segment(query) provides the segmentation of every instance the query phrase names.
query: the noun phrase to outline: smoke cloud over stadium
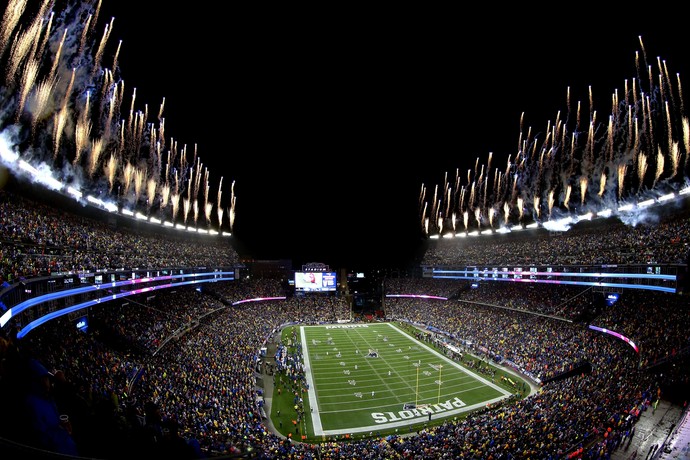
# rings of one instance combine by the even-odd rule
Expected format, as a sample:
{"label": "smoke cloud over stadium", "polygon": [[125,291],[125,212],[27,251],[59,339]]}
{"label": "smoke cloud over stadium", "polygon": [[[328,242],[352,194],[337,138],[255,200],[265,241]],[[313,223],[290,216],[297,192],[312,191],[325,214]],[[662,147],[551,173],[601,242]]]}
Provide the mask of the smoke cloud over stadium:
{"label": "smoke cloud over stadium", "polygon": [[210,190],[211,172],[204,165],[197,148],[181,144],[165,132],[164,99],[155,109],[138,101],[136,88],[127,87],[118,63],[121,43],[114,42],[117,21],[113,18],[100,18],[101,1],[69,1],[60,11],[50,8],[60,2],[42,1],[31,9],[27,0],[11,0],[4,12],[0,26],[0,59],[5,70],[0,89],[0,163],[19,177],[41,182],[48,187],[71,192],[78,200],[90,193],[103,200],[134,208],[161,219],[216,228],[233,228],[235,200],[233,191],[228,205],[224,207],[222,194],[223,178],[213,178],[219,185],[215,194]]}
{"label": "smoke cloud over stadium", "polygon": [[452,176],[446,174],[442,183],[430,188],[422,184],[419,197],[420,225],[429,236],[489,229],[496,229],[536,222],[554,230],[567,230],[575,217],[597,212],[618,214],[625,223],[634,224],[645,219],[644,207],[636,204],[667,200],[675,194],[687,193],[690,140],[690,127],[685,112],[680,74],[672,75],[662,58],[650,59],[640,36],[640,48],[636,55],[637,74],[623,81],[623,87],[614,91],[607,103],[611,106],[610,113],[603,113],[595,104],[595,89],[589,87],[589,101],[571,101],[569,87],[566,96],[566,106],[540,131],[524,125],[524,113],[514,153],[508,151],[507,161],[497,164],[491,152],[483,163],[478,157],[474,166],[466,171],[456,170]]}

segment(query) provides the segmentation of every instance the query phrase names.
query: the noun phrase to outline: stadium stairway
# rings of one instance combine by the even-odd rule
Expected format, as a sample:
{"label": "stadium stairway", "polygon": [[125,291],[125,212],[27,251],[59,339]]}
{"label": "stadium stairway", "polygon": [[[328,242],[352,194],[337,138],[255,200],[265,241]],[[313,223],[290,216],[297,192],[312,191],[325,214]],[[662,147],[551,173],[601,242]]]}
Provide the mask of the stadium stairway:
{"label": "stadium stairway", "polygon": [[[268,371],[269,366],[265,364],[261,366],[261,372],[256,374],[257,386],[263,393],[265,417],[266,417],[263,421],[264,425],[273,433],[284,438],[284,437],[275,427],[271,418],[271,411],[272,399],[274,388],[273,379],[273,375],[269,374]],[[266,355],[263,359],[264,363],[274,363],[274,358],[277,351],[277,345],[280,340],[280,333],[277,333],[273,338],[266,343]]]}

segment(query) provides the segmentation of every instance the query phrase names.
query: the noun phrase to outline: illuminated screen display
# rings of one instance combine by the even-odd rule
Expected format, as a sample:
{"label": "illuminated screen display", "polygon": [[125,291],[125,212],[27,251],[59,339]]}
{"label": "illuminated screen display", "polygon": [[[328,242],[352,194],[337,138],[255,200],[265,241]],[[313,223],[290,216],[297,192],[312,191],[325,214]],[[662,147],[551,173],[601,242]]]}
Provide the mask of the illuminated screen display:
{"label": "illuminated screen display", "polygon": [[315,292],[325,292],[336,291],[337,283],[336,272],[295,272],[294,283],[295,289],[296,291]]}
{"label": "illuminated screen display", "polygon": [[88,317],[84,316],[77,320],[76,325],[77,329],[83,332],[87,332],[88,330]]}
{"label": "illuminated screen display", "polygon": [[611,306],[617,302],[619,298],[619,294],[617,293],[608,293],[606,296],[606,302],[607,306]]}

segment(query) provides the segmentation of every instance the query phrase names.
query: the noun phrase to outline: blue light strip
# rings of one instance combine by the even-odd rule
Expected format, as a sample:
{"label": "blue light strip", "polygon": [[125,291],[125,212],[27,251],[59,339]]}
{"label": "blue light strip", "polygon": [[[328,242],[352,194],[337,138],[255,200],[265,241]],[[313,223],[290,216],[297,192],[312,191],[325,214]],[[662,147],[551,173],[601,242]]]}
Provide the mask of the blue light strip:
{"label": "blue light strip", "polygon": [[[497,281],[507,282],[526,283],[549,284],[567,285],[592,286],[618,288],[625,288],[647,290],[672,293],[676,293],[676,289],[672,287],[636,284],[618,283],[589,282],[581,281],[549,280],[524,279],[486,277],[478,278],[474,276],[436,276],[434,273],[433,279],[457,279],[492,282]],[[532,273],[526,272],[522,276],[527,276]]]}
{"label": "blue light strip", "polygon": [[157,290],[194,284],[222,281],[234,281],[234,278],[214,278],[206,280],[194,280],[176,283],[172,283],[140,288],[130,291],[114,294],[85,302],[61,309],[47,314],[33,321],[19,331],[16,337],[21,338],[34,329],[48,321],[81,309],[133,295]]}
{"label": "blue light strip", "polygon": [[588,272],[584,273],[580,272],[543,272],[517,271],[501,271],[467,270],[442,270],[434,269],[432,274],[462,274],[466,276],[470,275],[474,278],[488,278],[500,275],[535,276],[542,276],[561,277],[559,276],[590,278],[627,278],[650,279],[656,279],[672,281],[676,282],[676,275],[640,273],[612,273]]}
{"label": "blue light strip", "polygon": [[[116,282],[112,282],[92,285],[56,292],[35,297],[26,301],[19,303],[10,309],[11,314],[10,318],[20,313],[28,308],[50,301],[62,298],[100,290],[101,289],[118,287],[140,283],[145,283],[163,280],[171,280],[173,276],[161,276],[161,277],[133,279]],[[0,319],[0,327],[4,326],[4,322]]]}
{"label": "blue light strip", "polygon": [[[107,288],[112,288],[137,284],[191,277],[205,277],[223,275],[228,275],[232,276],[231,280],[234,280],[234,272],[206,272],[202,273],[179,274],[154,277],[149,277],[97,284],[41,295],[20,303],[9,309],[0,317],[0,328],[4,327],[10,319],[28,308],[50,301],[72,296],[100,290]],[[214,278],[208,281],[218,280],[218,278]]]}

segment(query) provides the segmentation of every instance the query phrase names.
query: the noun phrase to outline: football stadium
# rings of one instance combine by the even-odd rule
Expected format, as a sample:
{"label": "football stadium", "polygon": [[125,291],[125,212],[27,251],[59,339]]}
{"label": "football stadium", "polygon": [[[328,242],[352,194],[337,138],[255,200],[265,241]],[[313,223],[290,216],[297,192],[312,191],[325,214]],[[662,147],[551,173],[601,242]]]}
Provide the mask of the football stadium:
{"label": "football stadium", "polygon": [[[181,187],[152,146],[163,127],[142,129],[109,116],[120,103],[117,82],[104,77],[101,40],[85,40],[91,1],[54,16],[46,9],[20,20],[26,2],[9,2],[0,29],[0,59],[5,69],[0,134],[0,386],[2,393],[1,458],[78,459],[166,458],[343,459],[690,459],[690,301],[690,210],[688,122],[679,89],[663,67],[664,78],[642,78],[643,88],[632,85],[608,119],[617,129],[592,129],[581,147],[571,130],[558,126],[547,139],[524,138],[525,149],[488,179],[491,158],[465,182],[462,173],[435,190],[423,187],[418,205],[422,251],[405,266],[366,270],[331,266],[318,260],[295,268],[283,261],[242,259],[231,231],[235,212],[202,200],[196,163],[180,165],[193,173]],[[143,152],[155,159],[161,177],[137,169],[125,160]],[[103,170],[99,195],[75,185],[76,169],[92,179]],[[74,83],[93,90],[93,111],[67,110],[84,102],[72,90]],[[99,156],[101,143],[120,146],[109,158]],[[208,225],[191,225],[191,214],[201,209]],[[79,62],[92,72],[74,72],[69,80],[69,62]]]}

